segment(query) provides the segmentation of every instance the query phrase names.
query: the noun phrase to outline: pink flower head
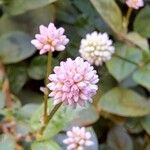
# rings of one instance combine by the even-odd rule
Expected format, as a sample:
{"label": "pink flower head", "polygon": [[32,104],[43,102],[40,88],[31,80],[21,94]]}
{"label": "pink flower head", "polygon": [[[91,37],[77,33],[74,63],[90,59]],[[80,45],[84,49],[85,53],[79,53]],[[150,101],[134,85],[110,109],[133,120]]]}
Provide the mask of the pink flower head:
{"label": "pink flower head", "polygon": [[68,58],[66,62],[62,62],[61,61],[60,66],[56,66],[54,69],[54,73],[56,74],[52,74],[49,76],[49,80],[52,82],[48,84],[48,88],[52,91],[49,95],[49,96],[54,98],[54,105],[59,104],[57,103],[63,102],[68,105],[74,106],[75,108],[78,103],[80,106],[84,106],[87,101],[92,102],[92,98],[96,93],[97,88],[98,90],[98,86],[96,84],[99,80],[95,70],[94,70],[93,66],[89,66],[91,65],[86,61],[85,61],[80,57],[78,57],[74,60]]}
{"label": "pink flower head", "polygon": [[93,141],[90,140],[91,136],[90,132],[87,132],[84,127],[81,128],[77,127],[73,127],[72,130],[67,132],[67,134],[68,138],[64,140],[63,139],[63,143],[68,145],[67,148],[67,150],[84,150],[85,147],[90,146],[94,144]]}
{"label": "pink flower head", "polygon": [[40,54],[43,54],[50,51],[53,52],[56,50],[57,51],[63,51],[65,49],[65,45],[69,42],[69,40],[64,34],[63,36],[65,29],[61,27],[57,29],[53,23],[51,23],[47,26],[49,27],[45,27],[44,25],[40,25],[39,30],[40,30],[40,34],[36,34],[35,37],[36,39],[31,40],[31,42],[39,51],[40,49]]}
{"label": "pink flower head", "polygon": [[139,9],[139,8],[144,6],[144,4],[143,0],[126,0],[126,4],[129,5],[127,6],[135,9]]}

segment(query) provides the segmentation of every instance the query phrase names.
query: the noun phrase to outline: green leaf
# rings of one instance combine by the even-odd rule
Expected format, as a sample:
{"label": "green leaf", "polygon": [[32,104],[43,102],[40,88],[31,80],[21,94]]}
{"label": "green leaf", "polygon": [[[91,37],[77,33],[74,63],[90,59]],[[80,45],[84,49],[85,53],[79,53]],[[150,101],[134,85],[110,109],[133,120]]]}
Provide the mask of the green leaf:
{"label": "green leaf", "polygon": [[69,123],[73,120],[73,116],[74,117],[76,112],[72,109],[64,106],[61,106],[61,108],[59,108],[53,117],[49,122],[46,128],[43,133],[43,138],[46,139],[53,137],[55,135],[63,129],[69,125]]}
{"label": "green leaf", "polygon": [[2,91],[0,91],[0,109],[2,109],[5,105],[5,97]]}
{"label": "green leaf", "polygon": [[36,80],[40,80],[45,78],[46,74],[47,59],[47,56],[36,56],[38,57],[34,57],[32,60],[28,69],[28,73],[31,78]]}
{"label": "green leaf", "polygon": [[51,3],[55,2],[57,0],[41,0],[43,1],[39,0],[29,0],[31,1],[25,0],[10,0],[12,1],[8,1],[4,7],[4,9],[8,14],[12,15],[16,15],[21,14],[29,10],[35,9],[41,7],[48,5]]}
{"label": "green leaf", "polygon": [[145,98],[139,95],[133,91],[131,90],[117,87],[115,88],[114,88],[102,96],[99,102],[99,105],[100,109],[101,109],[108,112],[122,116],[129,117],[133,117],[144,116],[150,113],[150,108],[149,110],[150,105],[150,101],[146,101]]}
{"label": "green leaf", "polygon": [[104,144],[100,144],[100,150],[113,150],[111,149],[110,148],[108,145]]}
{"label": "green leaf", "polygon": [[[90,31],[88,31],[88,30],[92,30],[92,31],[95,29],[93,29],[93,30],[92,29],[93,28],[94,28],[94,27],[98,29],[102,32],[112,33],[112,32],[108,26],[100,16],[98,13],[99,12],[96,12],[94,8],[90,2],[91,1],[84,0],[80,1],[82,0],[73,0],[73,4],[82,12],[82,16],[86,17],[88,21],[88,22],[84,24],[84,28],[85,27],[89,28],[87,29],[86,33],[88,32],[92,32]],[[85,33],[83,34],[81,33],[80,32],[81,36],[85,35]],[[79,30],[78,28],[77,32]]]}
{"label": "green leaf", "polygon": [[[32,10],[24,14],[19,15],[14,17],[10,16],[9,16],[6,14],[3,15],[0,19],[0,34],[2,34],[14,31],[23,31],[30,34],[31,35],[35,35],[33,34],[37,33],[38,29],[42,22],[43,25],[48,25],[51,20],[52,22],[53,16],[54,18],[54,13],[55,9],[54,5],[47,5],[49,6],[41,7],[42,8]],[[26,27],[25,22],[28,22],[28,24]]]}
{"label": "green leaf", "polygon": [[17,122],[16,125],[16,130],[17,134],[22,134],[20,135],[25,136],[31,131],[30,127],[28,123],[24,121],[25,122]]}
{"label": "green leaf", "polygon": [[138,69],[133,75],[133,77],[134,81],[145,87],[149,90],[150,90],[150,63],[146,65],[145,66]]}
{"label": "green leaf", "polygon": [[140,122],[141,122],[141,119],[139,118],[131,118],[127,119],[127,120],[125,124],[125,126],[130,133],[136,133],[137,134],[143,131],[143,128]]}
{"label": "green leaf", "polygon": [[33,142],[31,146],[31,150],[61,150],[60,146],[58,144],[51,140],[46,140],[48,141]]}
{"label": "green leaf", "polygon": [[15,150],[15,140],[10,136],[6,134],[4,136],[4,134],[0,136],[0,150]]}
{"label": "green leaf", "polygon": [[143,127],[150,136],[150,115],[149,115],[147,116],[146,116],[141,119],[141,123]]}
{"label": "green leaf", "polygon": [[102,17],[105,21],[112,29],[113,31],[117,33],[122,31],[123,30],[122,25],[122,15],[120,10],[115,1],[116,0],[90,0],[93,5],[97,11]]}
{"label": "green leaf", "polygon": [[30,119],[32,115],[33,115],[35,111],[39,106],[39,104],[30,103],[25,105],[20,109],[21,110],[17,113],[22,117],[28,119]]}
{"label": "green leaf", "polygon": [[0,52],[0,58],[3,63],[7,64],[11,63],[15,63],[23,60],[31,56],[35,52],[35,48],[30,44],[31,39],[29,35],[23,32],[15,31],[17,32],[11,32],[7,34],[2,35],[0,38],[0,43],[1,47]]}
{"label": "green leaf", "polygon": [[143,37],[150,38],[150,18],[149,20],[150,16],[150,12],[149,9],[150,11],[150,6],[148,5],[142,9],[137,16],[134,23],[134,30],[142,35]]}
{"label": "green leaf", "polygon": [[27,70],[26,66],[21,64],[16,64],[18,65],[8,65],[7,68],[7,73],[9,78],[10,84],[10,85],[12,92],[16,93],[20,92],[20,91],[25,84],[28,78],[27,74]]}
{"label": "green leaf", "polygon": [[25,90],[25,89],[21,91],[18,93],[19,100],[20,98],[21,100],[21,101],[23,104],[32,103],[30,102],[34,103],[38,103],[38,104],[42,102],[43,102],[43,93],[40,93],[29,90]]}
{"label": "green leaf", "polygon": [[[44,129],[43,138],[46,139],[53,137],[55,135],[65,127],[68,125],[68,124],[73,118],[76,112],[72,109],[68,107],[62,105],[57,111],[53,117],[48,124],[45,130]],[[43,115],[44,108],[43,103],[39,108],[33,115],[30,122],[32,129],[35,130],[39,129],[42,125],[40,121],[42,119]],[[53,108],[54,107],[52,99],[49,99],[48,104],[48,113],[49,111],[50,113]]]}
{"label": "green leaf", "polygon": [[127,37],[131,42],[139,47],[143,50],[148,53],[150,53],[149,48],[148,40],[145,38],[139,35],[139,34],[135,32],[132,32],[128,33]]}
{"label": "green leaf", "polygon": [[99,88],[100,86],[100,92],[98,93],[103,94],[111,89],[117,85],[117,83],[115,79],[110,75],[106,67],[102,68],[100,68],[98,72],[100,73],[101,78]]}
{"label": "green leaf", "polygon": [[76,125],[79,126],[86,126],[90,125],[94,123],[99,119],[99,115],[94,106],[91,105],[87,107],[78,112],[75,117],[71,123],[71,125],[75,125],[74,126]]}
{"label": "green leaf", "polygon": [[113,128],[109,131],[107,138],[107,143],[110,148],[110,149],[117,150],[133,150],[133,145],[131,137],[130,137],[125,129],[126,128],[124,128],[121,126],[117,126]]}
{"label": "green leaf", "polygon": [[116,80],[120,82],[121,81],[129,76],[137,67],[137,65],[133,63],[139,63],[142,59],[142,54],[141,50],[137,49],[138,48],[131,47],[124,45],[119,44],[115,46],[116,50],[116,51],[114,55],[111,60],[106,63],[108,69],[110,73]]}

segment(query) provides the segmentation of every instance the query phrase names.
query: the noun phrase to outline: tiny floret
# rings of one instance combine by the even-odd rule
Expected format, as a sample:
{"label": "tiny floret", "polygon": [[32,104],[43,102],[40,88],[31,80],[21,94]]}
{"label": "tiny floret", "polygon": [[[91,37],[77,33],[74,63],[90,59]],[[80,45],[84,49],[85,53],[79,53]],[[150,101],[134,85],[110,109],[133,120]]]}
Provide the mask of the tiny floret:
{"label": "tiny floret", "polygon": [[51,91],[50,95],[48,96],[53,97],[54,101],[54,105],[55,105],[62,102],[68,105],[74,106],[75,108],[78,103],[80,106],[84,106],[86,102],[92,102],[92,97],[95,95],[98,88],[99,87],[95,84],[99,81],[98,76],[96,72],[92,66],[86,61],[79,57],[78,57],[74,60],[73,60],[70,58],[68,58],[66,62],[61,62],[59,66],[54,67],[54,74],[49,75],[50,84],[49,82],[48,87]]}
{"label": "tiny floret", "polygon": [[126,3],[128,7],[135,9],[139,9],[139,8],[144,6],[144,1],[142,0],[126,0]]}
{"label": "tiny floret", "polygon": [[89,146],[92,146],[94,144],[93,141],[90,140],[91,136],[90,132],[87,132],[84,127],[81,128],[77,127],[73,127],[72,130],[67,132],[67,134],[68,138],[64,140],[63,141],[64,144],[68,145],[67,148],[67,150],[86,150],[85,148]]}
{"label": "tiny floret", "polygon": [[40,30],[40,34],[36,34],[35,37],[35,39],[31,40],[31,42],[40,52],[40,54],[42,54],[46,53],[50,51],[52,52],[57,51],[61,51],[65,50],[65,46],[69,41],[69,40],[66,36],[65,34],[64,36],[64,30],[65,32],[64,28],[61,27],[57,29],[53,23],[51,23],[47,26],[49,27],[45,27],[44,25],[40,25],[39,30]]}
{"label": "tiny floret", "polygon": [[112,54],[114,53],[115,49],[112,45],[112,40],[110,40],[107,33],[99,33],[95,31],[90,34],[87,34],[85,39],[82,39],[81,42],[79,51],[82,57],[89,62],[89,63],[94,64],[97,66],[102,65],[102,63],[106,61],[111,59]]}

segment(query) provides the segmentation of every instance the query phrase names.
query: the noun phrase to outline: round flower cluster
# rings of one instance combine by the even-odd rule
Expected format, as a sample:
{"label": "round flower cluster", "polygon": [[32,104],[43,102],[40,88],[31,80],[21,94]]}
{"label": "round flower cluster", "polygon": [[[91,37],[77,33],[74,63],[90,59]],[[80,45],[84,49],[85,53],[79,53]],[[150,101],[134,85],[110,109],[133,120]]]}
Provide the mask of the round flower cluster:
{"label": "round flower cluster", "polygon": [[81,128],[77,127],[73,127],[72,130],[67,132],[67,134],[68,138],[63,141],[63,143],[68,145],[67,148],[67,150],[84,150],[85,145],[86,146],[90,146],[94,144],[91,140],[90,141],[91,136],[90,132],[86,132],[85,128],[83,127]]}
{"label": "round flower cluster", "polygon": [[112,40],[110,40],[107,33],[98,33],[95,31],[90,34],[87,34],[85,39],[83,39],[82,38],[80,47],[79,51],[82,57],[86,60],[92,64],[95,64],[97,66],[102,65],[102,63],[110,59],[111,59],[111,55],[114,53],[115,49],[112,45]]}
{"label": "round flower cluster", "polygon": [[92,102],[92,97],[95,95],[98,88],[99,87],[95,84],[99,81],[98,76],[96,72],[92,66],[86,61],[79,57],[78,57],[74,60],[68,58],[66,62],[61,62],[59,66],[54,67],[54,73],[56,74],[52,74],[49,76],[49,80],[52,81],[48,84],[48,88],[52,91],[49,95],[49,96],[54,98],[54,105],[58,104],[58,103],[62,102],[68,105],[74,106],[75,108],[78,103],[80,106],[84,106],[86,102]]}
{"label": "round flower cluster", "polygon": [[144,6],[144,4],[143,0],[126,0],[126,4],[129,5],[127,6],[135,9],[139,9],[139,8]]}
{"label": "round flower cluster", "polygon": [[53,23],[51,23],[47,26],[49,27],[46,27],[42,25],[41,24],[39,28],[40,30],[40,34],[36,34],[35,37],[37,39],[32,40],[31,42],[39,51],[40,49],[40,54],[43,54],[50,51],[52,52],[56,50],[57,51],[63,51],[65,49],[65,45],[69,42],[69,40],[64,34],[63,36],[65,29],[61,27],[57,29]]}

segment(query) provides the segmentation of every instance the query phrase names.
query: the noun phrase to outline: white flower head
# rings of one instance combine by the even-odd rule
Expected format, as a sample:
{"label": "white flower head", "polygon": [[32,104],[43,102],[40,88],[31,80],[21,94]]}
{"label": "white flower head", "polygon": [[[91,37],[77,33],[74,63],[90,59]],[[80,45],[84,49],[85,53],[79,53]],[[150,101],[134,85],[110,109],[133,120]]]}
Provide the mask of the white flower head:
{"label": "white flower head", "polygon": [[144,6],[144,4],[143,0],[126,0],[126,4],[129,5],[127,6],[135,9],[139,9],[139,8]]}
{"label": "white flower head", "polygon": [[63,141],[63,143],[68,145],[67,148],[67,150],[85,150],[83,149],[87,146],[90,146],[94,144],[91,140],[90,141],[91,136],[90,132],[87,132],[84,127],[80,128],[81,127],[73,127],[72,130],[67,132],[67,134],[68,138]]}
{"label": "white flower head", "polygon": [[114,46],[112,46],[112,40],[110,39],[109,38],[107,33],[99,33],[95,31],[90,34],[88,34],[87,33],[86,38],[81,40],[81,43],[79,51],[82,57],[89,62],[89,63],[94,64],[97,66],[102,65],[102,63],[106,61],[111,59],[111,57],[115,50]]}

